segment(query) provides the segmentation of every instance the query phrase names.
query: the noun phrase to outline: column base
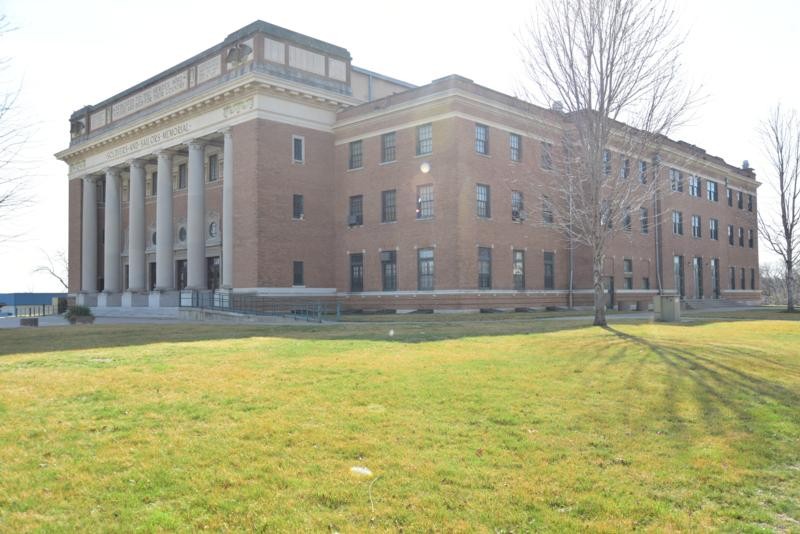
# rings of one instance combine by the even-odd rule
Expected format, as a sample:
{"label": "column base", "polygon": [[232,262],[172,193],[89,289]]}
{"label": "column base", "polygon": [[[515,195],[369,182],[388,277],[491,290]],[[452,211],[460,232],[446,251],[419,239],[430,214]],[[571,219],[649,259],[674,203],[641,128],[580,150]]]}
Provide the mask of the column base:
{"label": "column base", "polygon": [[103,292],[98,295],[97,300],[97,307],[116,307],[121,306],[121,293],[113,293]]}
{"label": "column base", "polygon": [[78,305],[92,307],[97,306],[97,293],[93,292],[79,292],[76,297],[76,304]]}
{"label": "column base", "polygon": [[125,291],[122,295],[121,303],[122,307],[148,307],[148,294],[139,292],[131,291]]}
{"label": "column base", "polygon": [[171,307],[177,307],[179,303],[179,292],[175,290],[154,290],[148,294],[148,305],[150,308]]}

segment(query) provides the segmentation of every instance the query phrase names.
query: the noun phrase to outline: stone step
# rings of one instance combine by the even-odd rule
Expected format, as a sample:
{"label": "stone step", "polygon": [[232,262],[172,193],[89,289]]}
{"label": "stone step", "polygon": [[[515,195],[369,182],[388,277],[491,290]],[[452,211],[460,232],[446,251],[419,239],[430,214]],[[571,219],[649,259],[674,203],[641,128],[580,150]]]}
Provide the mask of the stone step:
{"label": "stone step", "polygon": [[153,318],[178,319],[178,307],[163,307],[159,308],[139,307],[98,307],[91,307],[92,313],[97,317],[132,318]]}
{"label": "stone step", "polygon": [[684,303],[687,309],[698,310],[706,309],[725,308],[742,306],[738,303],[727,299],[684,299]]}

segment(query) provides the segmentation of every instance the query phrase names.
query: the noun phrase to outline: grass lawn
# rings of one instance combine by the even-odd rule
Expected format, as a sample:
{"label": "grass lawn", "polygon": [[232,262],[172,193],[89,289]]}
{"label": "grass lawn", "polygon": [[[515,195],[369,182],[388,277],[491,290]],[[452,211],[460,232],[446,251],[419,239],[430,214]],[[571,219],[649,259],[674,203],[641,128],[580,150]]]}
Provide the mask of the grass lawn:
{"label": "grass lawn", "polygon": [[[0,331],[0,531],[187,531],[204,529],[262,531],[489,531],[494,532],[659,530],[800,531],[800,322],[736,319],[671,326],[627,321],[602,330],[580,321],[492,321],[278,327],[183,325],[84,326]],[[372,479],[351,474],[353,465],[372,469]]]}

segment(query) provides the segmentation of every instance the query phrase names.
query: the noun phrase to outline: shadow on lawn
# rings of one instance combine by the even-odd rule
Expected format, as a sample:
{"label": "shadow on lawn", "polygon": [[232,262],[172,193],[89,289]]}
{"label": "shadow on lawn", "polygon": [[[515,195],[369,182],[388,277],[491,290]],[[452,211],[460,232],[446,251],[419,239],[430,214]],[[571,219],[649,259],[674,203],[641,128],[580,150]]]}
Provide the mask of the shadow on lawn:
{"label": "shadow on lawn", "polygon": [[[774,412],[795,424],[800,424],[800,394],[773,380],[747,372],[741,369],[770,367],[771,371],[782,376],[792,376],[800,383],[800,368],[776,360],[756,352],[717,345],[709,345],[707,355],[681,347],[660,345],[649,340],[622,332],[611,327],[604,327],[606,331],[628,342],[646,349],[654,354],[672,371],[667,379],[665,391],[665,412],[673,427],[678,428],[686,422],[677,412],[674,392],[687,382],[694,386],[696,399],[701,404],[703,421],[710,434],[722,433],[726,426],[726,412],[730,411],[743,429],[749,432],[751,425],[761,424],[753,411],[767,406]],[[736,368],[724,362],[738,361],[743,363]]]}

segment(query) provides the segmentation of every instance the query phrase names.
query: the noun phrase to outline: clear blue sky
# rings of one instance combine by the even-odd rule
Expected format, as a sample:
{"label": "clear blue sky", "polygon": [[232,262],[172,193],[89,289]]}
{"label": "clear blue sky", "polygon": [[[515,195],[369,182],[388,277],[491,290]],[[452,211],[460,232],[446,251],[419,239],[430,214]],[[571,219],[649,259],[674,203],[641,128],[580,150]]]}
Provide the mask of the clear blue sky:
{"label": "clear blue sky", "polygon": [[[18,108],[21,120],[30,125],[30,141],[23,156],[30,166],[30,191],[35,204],[14,218],[12,231],[24,232],[20,239],[0,244],[0,291],[47,291],[60,289],[44,275],[32,275],[33,269],[44,261],[44,253],[67,249],[67,167],[52,156],[68,145],[68,118],[71,112],[87,104],[96,103],[215,44],[235,30],[258,18],[348,48],[356,65],[420,85],[453,72],[512,95],[524,80],[514,36],[537,2],[498,0],[491,2],[437,2],[412,0],[401,3],[362,1],[253,2],[249,1],[202,2],[141,0],[136,2],[6,0],[0,9],[18,29],[0,38],[2,55],[12,58],[11,67],[0,74],[0,84],[6,88],[23,84]],[[684,53],[687,80],[700,87],[705,100],[695,109],[693,121],[672,136],[696,144],[736,165],[748,158],[757,172],[766,170],[756,128],[777,102],[800,109],[800,69],[793,67],[800,43],[800,3],[789,1],[678,0],[675,4],[688,36]],[[767,192],[762,187],[760,208],[768,208]]]}

